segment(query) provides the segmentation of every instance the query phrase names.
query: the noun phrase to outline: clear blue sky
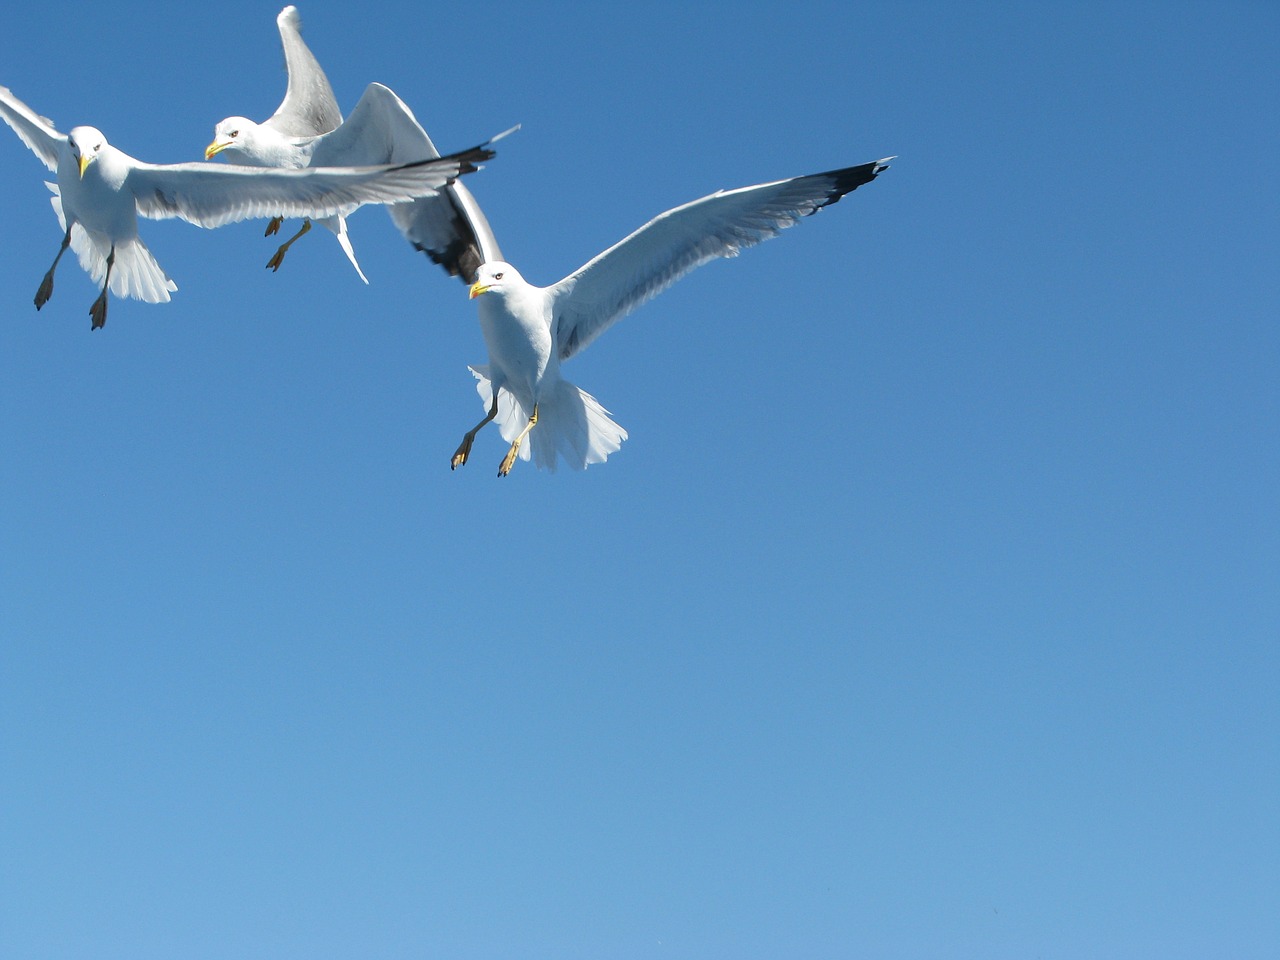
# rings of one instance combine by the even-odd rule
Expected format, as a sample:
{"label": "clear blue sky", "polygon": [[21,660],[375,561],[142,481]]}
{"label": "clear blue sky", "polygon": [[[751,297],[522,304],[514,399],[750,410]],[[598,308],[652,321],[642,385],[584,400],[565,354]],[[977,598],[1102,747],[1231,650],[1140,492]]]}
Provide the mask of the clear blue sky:
{"label": "clear blue sky", "polygon": [[[372,285],[362,286],[327,233],[305,237],[274,276],[260,222],[206,232],[176,221],[143,224],[145,239],[180,288],[170,305],[113,300],[106,330],[89,333],[93,286],[70,258],[44,311],[30,302],[60,240],[37,159],[0,127],[0,860],[0,954],[25,960],[261,958],[1263,958],[1280,946],[1280,535],[1278,7],[1271,2],[1061,5],[862,3],[366,5],[303,0],[305,34],[347,110],[373,79],[395,88],[445,150],[524,124],[472,184],[510,257],[533,282],[551,283],[658,212],[709,192],[899,154],[888,174],[773,242],[699,271],[616,327],[565,370],[632,434],[618,454],[585,472],[494,474],[503,444],[482,433],[470,465],[451,474],[449,456],[483,411],[466,366],[486,357],[466,291],[408,248],[380,209],[354,215],[350,232]],[[284,92],[273,1],[187,8],[124,2],[17,5],[0,36],[0,82],[63,128],[91,122],[127,153],[157,162],[197,159],[224,115],[268,116]]]}

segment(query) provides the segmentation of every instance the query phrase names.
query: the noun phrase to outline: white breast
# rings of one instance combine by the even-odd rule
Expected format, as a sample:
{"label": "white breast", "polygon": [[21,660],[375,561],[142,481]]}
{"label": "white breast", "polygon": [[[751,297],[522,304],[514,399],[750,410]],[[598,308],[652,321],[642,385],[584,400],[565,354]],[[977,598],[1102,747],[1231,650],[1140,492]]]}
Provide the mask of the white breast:
{"label": "white breast", "polygon": [[522,291],[509,291],[502,296],[486,295],[478,299],[479,320],[489,353],[491,367],[501,372],[507,382],[506,386],[527,402],[538,402],[539,385],[548,374],[558,375],[558,361],[554,352],[551,331],[550,303],[543,289],[529,287]]}

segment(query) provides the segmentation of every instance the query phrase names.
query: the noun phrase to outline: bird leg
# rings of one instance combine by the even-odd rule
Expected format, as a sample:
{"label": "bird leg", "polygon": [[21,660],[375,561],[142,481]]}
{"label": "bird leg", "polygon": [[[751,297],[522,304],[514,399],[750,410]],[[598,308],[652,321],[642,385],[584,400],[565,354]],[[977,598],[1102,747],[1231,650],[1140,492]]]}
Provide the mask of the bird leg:
{"label": "bird leg", "polygon": [[68,227],[58,252],[52,265],[44,277],[37,292],[34,301],[37,310],[41,309],[52,296],[54,281],[54,273],[61,257],[68,247],[71,239],[71,228]]}
{"label": "bird leg", "polygon": [[289,248],[294,242],[308,232],[311,228],[311,223],[310,219],[305,219],[301,228],[297,233],[282,245],[278,249],[274,256],[267,262],[266,267],[272,269],[273,272],[278,271]]}
{"label": "bird leg", "polygon": [[536,424],[538,420],[538,405],[535,403],[533,412],[526,426],[512,443],[510,448],[499,469],[499,476],[507,476],[513,467],[522,442]]}
{"label": "bird leg", "polygon": [[487,415],[472,429],[468,431],[458,449],[453,456],[451,464],[451,470],[465,464],[469,456],[474,439],[479,430],[494,419],[497,415],[498,405],[497,391],[495,389],[491,407]]}
{"label": "bird leg", "polygon": [[277,234],[283,223],[283,217],[272,217],[265,230],[264,236],[271,236]]}
{"label": "bird leg", "polygon": [[99,296],[92,305],[89,312],[92,319],[91,329],[97,329],[105,326],[110,275],[114,261],[115,250],[113,245],[106,261],[107,269],[103,288]]}

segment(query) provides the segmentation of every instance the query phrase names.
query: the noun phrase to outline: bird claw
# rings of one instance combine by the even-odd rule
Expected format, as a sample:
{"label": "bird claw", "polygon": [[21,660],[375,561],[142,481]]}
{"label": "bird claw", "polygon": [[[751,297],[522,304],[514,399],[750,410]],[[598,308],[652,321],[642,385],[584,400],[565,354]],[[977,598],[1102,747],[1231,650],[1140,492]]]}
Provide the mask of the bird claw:
{"label": "bird claw", "polygon": [[91,330],[95,330],[105,325],[107,309],[107,298],[104,294],[94,301],[89,311],[92,321],[91,326]]}
{"label": "bird claw", "polygon": [[41,283],[34,299],[35,306],[38,311],[48,302],[52,295],[53,289],[53,278],[52,273],[47,273]]}
{"label": "bird claw", "polygon": [[472,436],[467,436],[453,456],[451,463],[451,471],[466,464],[472,447]]}
{"label": "bird claw", "polygon": [[274,272],[277,272],[282,264],[287,249],[287,245],[278,249],[274,256],[270,259],[266,265],[266,269],[270,269]]}
{"label": "bird claw", "polygon": [[264,233],[264,236],[271,236],[277,234],[283,223],[283,219],[279,217],[274,217],[269,222]]}
{"label": "bird claw", "polygon": [[520,442],[516,441],[512,445],[506,456],[499,467],[498,476],[503,477],[507,476],[513,468],[517,457],[520,446]]}

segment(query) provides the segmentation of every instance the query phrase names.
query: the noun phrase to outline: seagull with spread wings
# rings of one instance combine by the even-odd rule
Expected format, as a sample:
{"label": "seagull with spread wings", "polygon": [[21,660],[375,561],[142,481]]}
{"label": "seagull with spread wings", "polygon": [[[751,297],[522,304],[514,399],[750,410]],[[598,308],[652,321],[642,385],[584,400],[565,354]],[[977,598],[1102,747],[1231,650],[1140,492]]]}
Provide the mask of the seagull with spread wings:
{"label": "seagull with spread wings", "polygon": [[467,463],[477,431],[494,420],[509,447],[498,474],[508,475],[517,458],[532,459],[538,467],[554,470],[559,457],[576,470],[606,460],[628,436],[593,397],[561,377],[560,365],[575,356],[610,326],[696,268],[718,257],[732,257],[838,200],[886,170],[889,158],[833,171],[718,192],[663,213],[562,280],[545,288],[528,283],[511,264],[496,259],[481,264],[469,295],[478,301],[479,322],[489,353],[489,365],[471,367],[488,414],[466,435],[452,458],[452,469]]}
{"label": "seagull with spread wings", "polygon": [[64,135],[5,88],[0,86],[0,117],[57,177],[52,203],[64,232],[62,244],[34,299],[39,310],[52,296],[54,272],[68,245],[74,249],[83,268],[103,288],[90,309],[93,330],[105,324],[108,292],[149,302],[167,302],[176,287],[138,236],[137,216],[158,219],[177,217],[207,229],[247,219],[279,214],[302,217],[325,217],[349,212],[362,204],[404,202],[433,193],[458,176],[478,169],[476,164],[495,155],[483,146],[432,161],[376,166],[314,167],[298,170],[213,165],[201,162],[161,165],[141,162],[110,145],[99,129],[79,125]]}
{"label": "seagull with spread wings", "polygon": [[[216,125],[214,138],[205,151],[206,160],[221,154],[238,162],[261,167],[356,166],[413,162],[440,158],[440,154],[407,105],[387,86],[371,82],[345,123],[324,71],[302,39],[298,9],[288,5],[277,17],[288,77],[286,96],[274,114],[261,124],[240,116],[226,118]],[[390,217],[408,241],[469,285],[483,257],[477,241],[466,225],[474,217],[489,234],[482,212],[464,185],[455,181],[430,196],[387,207]],[[342,215],[315,221],[332,231],[362,280],[368,282],[357,261]],[[308,219],[297,233],[281,245],[266,266],[277,271],[291,245],[311,229]],[[267,227],[267,236],[276,232],[281,222],[277,216]],[[488,141],[487,146],[516,129],[512,128]],[[500,259],[497,249],[489,252]]]}

